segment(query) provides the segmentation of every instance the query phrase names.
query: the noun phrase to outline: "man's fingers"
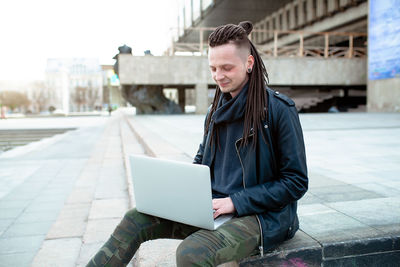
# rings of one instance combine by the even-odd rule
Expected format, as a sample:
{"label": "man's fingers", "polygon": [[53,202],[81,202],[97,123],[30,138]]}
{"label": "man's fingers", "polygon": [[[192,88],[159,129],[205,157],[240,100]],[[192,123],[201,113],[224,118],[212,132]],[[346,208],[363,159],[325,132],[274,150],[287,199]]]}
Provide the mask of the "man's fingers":
{"label": "man's fingers", "polygon": [[214,219],[218,217],[220,214],[218,210],[217,210],[213,213],[213,217]]}

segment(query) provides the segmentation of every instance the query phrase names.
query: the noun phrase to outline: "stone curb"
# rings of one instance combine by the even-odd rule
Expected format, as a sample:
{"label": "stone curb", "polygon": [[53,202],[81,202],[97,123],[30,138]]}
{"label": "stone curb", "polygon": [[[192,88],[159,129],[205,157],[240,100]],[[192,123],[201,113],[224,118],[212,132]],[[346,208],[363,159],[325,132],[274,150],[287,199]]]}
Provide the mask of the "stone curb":
{"label": "stone curb", "polygon": [[[122,134],[123,130],[121,129],[120,132],[122,142],[122,146],[124,161],[124,165],[126,172],[126,179],[129,198],[129,208],[131,209],[135,207],[135,201],[133,192],[133,188],[131,172],[130,164],[128,156],[128,152],[126,147],[125,144],[125,139]],[[125,121],[131,130],[133,130],[129,123],[128,123],[126,118],[124,114],[123,117],[123,121]],[[122,128],[121,124],[120,128]]]}

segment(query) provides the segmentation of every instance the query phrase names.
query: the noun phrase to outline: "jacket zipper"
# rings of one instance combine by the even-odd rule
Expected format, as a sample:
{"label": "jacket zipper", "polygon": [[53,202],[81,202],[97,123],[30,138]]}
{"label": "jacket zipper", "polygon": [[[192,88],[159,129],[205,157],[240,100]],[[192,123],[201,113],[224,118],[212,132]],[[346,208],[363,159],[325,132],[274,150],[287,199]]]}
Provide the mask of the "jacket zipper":
{"label": "jacket zipper", "polygon": [[[243,165],[238,148],[237,143],[243,138],[241,138],[235,141],[235,147],[237,154],[238,155],[242,170],[243,175],[242,176],[243,185],[244,189],[246,188],[245,181],[245,174]],[[261,238],[260,239],[260,243],[261,245],[259,247],[260,255],[263,256],[264,256],[263,245],[263,234],[260,220],[257,214],[256,217],[259,226]],[[254,134],[250,134],[249,137],[255,134],[253,133]]]}

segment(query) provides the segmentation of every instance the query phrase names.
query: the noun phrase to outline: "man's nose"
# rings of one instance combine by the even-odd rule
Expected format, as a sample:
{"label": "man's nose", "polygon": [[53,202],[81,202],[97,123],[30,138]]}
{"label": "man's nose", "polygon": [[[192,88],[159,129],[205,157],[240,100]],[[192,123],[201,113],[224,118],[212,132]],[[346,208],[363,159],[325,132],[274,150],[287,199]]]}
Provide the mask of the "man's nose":
{"label": "man's nose", "polygon": [[225,76],[222,71],[218,71],[218,69],[215,73],[215,78],[216,80],[220,80],[224,79]]}

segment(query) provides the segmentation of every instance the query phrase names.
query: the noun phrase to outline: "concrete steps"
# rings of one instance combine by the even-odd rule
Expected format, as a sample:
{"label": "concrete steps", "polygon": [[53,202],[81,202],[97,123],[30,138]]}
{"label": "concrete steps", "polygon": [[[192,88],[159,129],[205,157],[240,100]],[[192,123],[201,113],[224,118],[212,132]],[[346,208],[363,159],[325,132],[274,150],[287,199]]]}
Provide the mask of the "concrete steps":
{"label": "concrete steps", "polygon": [[0,151],[6,151],[14,148],[15,147],[27,145],[27,144],[41,140],[45,138],[51,137],[58,134],[62,134],[66,132],[74,129],[75,128],[55,129],[49,128],[51,129],[14,129],[0,130]]}

